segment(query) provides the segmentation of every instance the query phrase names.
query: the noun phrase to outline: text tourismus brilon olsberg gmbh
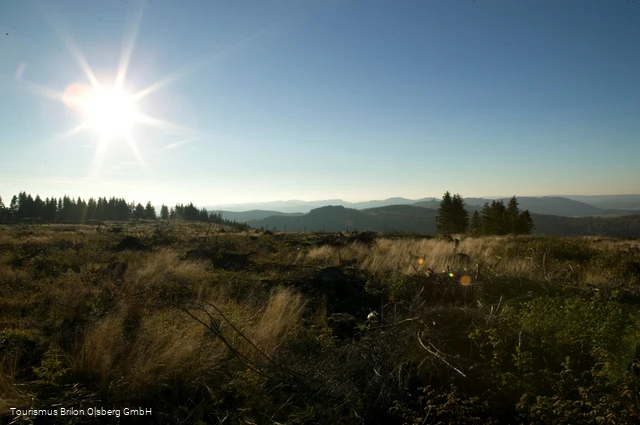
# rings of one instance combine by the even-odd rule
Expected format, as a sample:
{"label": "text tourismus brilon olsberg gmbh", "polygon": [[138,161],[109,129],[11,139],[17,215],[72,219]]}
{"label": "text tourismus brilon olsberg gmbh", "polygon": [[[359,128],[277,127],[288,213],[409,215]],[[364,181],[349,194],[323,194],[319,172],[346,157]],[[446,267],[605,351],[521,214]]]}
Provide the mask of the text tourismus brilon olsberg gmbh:
{"label": "text tourismus brilon olsberg gmbh", "polygon": [[67,407],[69,408],[59,407],[54,408],[36,409],[32,408],[28,409],[10,408],[11,414],[15,416],[110,416],[114,417],[129,416],[152,416],[152,409],[139,407],[133,408],[126,408],[120,409],[97,407],[79,408]]}

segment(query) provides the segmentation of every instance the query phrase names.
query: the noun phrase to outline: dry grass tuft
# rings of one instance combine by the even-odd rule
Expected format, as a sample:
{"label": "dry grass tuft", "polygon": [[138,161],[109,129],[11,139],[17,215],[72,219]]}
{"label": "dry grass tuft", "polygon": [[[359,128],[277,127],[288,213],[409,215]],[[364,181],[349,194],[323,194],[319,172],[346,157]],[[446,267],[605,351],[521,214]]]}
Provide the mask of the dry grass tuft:
{"label": "dry grass tuft", "polygon": [[149,254],[136,254],[130,258],[129,266],[125,275],[124,298],[138,303],[142,300],[148,303],[161,302],[184,302],[199,296],[204,296],[209,292],[209,287],[206,283],[207,277],[207,269],[204,263],[199,261],[182,261],[173,250],[163,249]]}
{"label": "dry grass tuft", "polygon": [[107,317],[99,324],[87,332],[79,347],[76,352],[69,355],[69,365],[73,375],[83,376],[99,382],[103,384],[107,382],[116,364],[117,356],[123,347],[122,329],[124,318],[120,315],[112,315]]}
{"label": "dry grass tuft", "polygon": [[140,283],[145,282],[156,282],[168,277],[182,283],[192,282],[206,277],[206,270],[203,263],[191,261],[181,261],[173,250],[167,249],[163,249],[152,253],[135,258],[130,264],[129,275],[132,279]]}
{"label": "dry grass tuft", "polygon": [[294,335],[295,331],[300,326],[302,314],[305,306],[305,301],[302,295],[289,288],[279,288],[273,291],[262,314],[258,319],[254,326],[248,331],[248,335],[261,350],[268,354],[273,353],[283,341]]}
{"label": "dry grass tuft", "polygon": [[210,374],[217,367],[217,360],[225,353],[220,345],[208,338],[204,337],[205,330],[202,325],[182,314],[176,311],[166,314],[155,314],[142,318],[136,329],[130,329],[130,313],[124,310],[119,310],[89,331],[75,352],[68,357],[72,375],[85,377],[106,387],[115,381],[120,389],[131,394],[142,394],[147,390],[161,388],[171,383],[187,386]]}
{"label": "dry grass tuft", "polygon": [[[372,274],[385,274],[397,272],[408,275],[424,272],[429,268],[436,270],[444,270],[447,265],[452,266],[459,262],[455,256],[456,252],[454,244],[446,240],[426,239],[380,239],[370,248],[357,243],[346,247],[337,247],[323,246],[310,249],[305,261],[310,264],[336,264],[340,261],[355,259],[362,270],[366,270]],[[492,254],[495,247],[504,242],[503,238],[488,238],[474,239],[468,238],[461,241],[457,252],[467,254],[470,258],[470,264],[490,262],[493,258]]]}

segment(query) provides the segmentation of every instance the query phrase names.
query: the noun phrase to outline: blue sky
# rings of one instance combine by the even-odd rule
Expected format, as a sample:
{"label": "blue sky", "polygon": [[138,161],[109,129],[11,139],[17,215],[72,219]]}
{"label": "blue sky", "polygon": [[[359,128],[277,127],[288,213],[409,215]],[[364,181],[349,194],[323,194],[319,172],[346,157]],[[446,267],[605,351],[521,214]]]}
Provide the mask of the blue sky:
{"label": "blue sky", "polygon": [[[293,199],[311,200],[337,198],[354,201],[401,196],[412,198],[439,196],[447,190],[469,196],[640,193],[640,4],[624,1],[259,1],[54,1],[8,0],[0,17],[0,194],[5,200],[22,189],[43,196],[121,196],[137,202],[215,204]],[[144,114],[179,126],[133,124],[130,133],[135,149],[117,134],[102,146],[100,133],[92,128],[64,137],[59,137],[83,122],[82,116],[55,97],[73,83],[91,84],[73,52],[79,52],[99,81],[107,87],[116,79],[124,46],[130,45],[136,35],[123,86],[131,95],[159,81],[168,82],[138,101],[136,108]]]}

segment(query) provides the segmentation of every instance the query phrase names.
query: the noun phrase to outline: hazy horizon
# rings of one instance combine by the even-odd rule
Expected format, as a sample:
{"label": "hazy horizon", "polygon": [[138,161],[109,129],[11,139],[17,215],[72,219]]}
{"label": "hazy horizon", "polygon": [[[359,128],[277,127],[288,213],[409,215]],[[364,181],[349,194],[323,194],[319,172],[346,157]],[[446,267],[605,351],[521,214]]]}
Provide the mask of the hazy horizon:
{"label": "hazy horizon", "polygon": [[[0,193],[4,200],[23,190],[40,196],[123,197],[129,201],[158,204],[193,203],[200,206],[272,202],[279,199],[296,200],[341,199],[351,203],[400,197],[412,199],[439,198],[447,190],[467,197],[500,198],[480,194],[501,193],[529,196],[635,194],[640,178],[640,120],[636,119],[640,104],[639,5],[631,2],[517,2],[447,1],[392,3],[363,1],[269,2],[168,1],[58,2],[31,0],[7,3],[0,19],[0,86],[5,100],[0,106]],[[97,101],[98,85],[108,87],[115,82],[136,101],[127,117],[130,99],[106,106]]]}

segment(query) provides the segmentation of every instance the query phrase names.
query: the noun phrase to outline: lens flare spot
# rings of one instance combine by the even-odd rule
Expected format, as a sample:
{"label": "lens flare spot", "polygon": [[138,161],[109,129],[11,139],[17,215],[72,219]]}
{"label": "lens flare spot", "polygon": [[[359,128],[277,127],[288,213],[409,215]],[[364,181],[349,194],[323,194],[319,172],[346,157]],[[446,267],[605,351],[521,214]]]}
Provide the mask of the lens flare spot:
{"label": "lens flare spot", "polygon": [[22,77],[24,73],[26,67],[26,63],[25,62],[21,62],[18,66],[16,70],[15,75],[16,80],[20,80]]}
{"label": "lens flare spot", "polygon": [[453,272],[450,272],[449,271],[448,276],[452,278],[455,277],[455,276]]}
{"label": "lens flare spot", "polygon": [[77,111],[83,111],[88,107],[92,94],[92,88],[88,85],[77,83],[73,83],[65,88],[62,99],[63,103],[70,109]]}
{"label": "lens flare spot", "polygon": [[472,281],[471,277],[467,275],[463,275],[460,279],[460,281],[461,285],[466,286],[471,285]]}

